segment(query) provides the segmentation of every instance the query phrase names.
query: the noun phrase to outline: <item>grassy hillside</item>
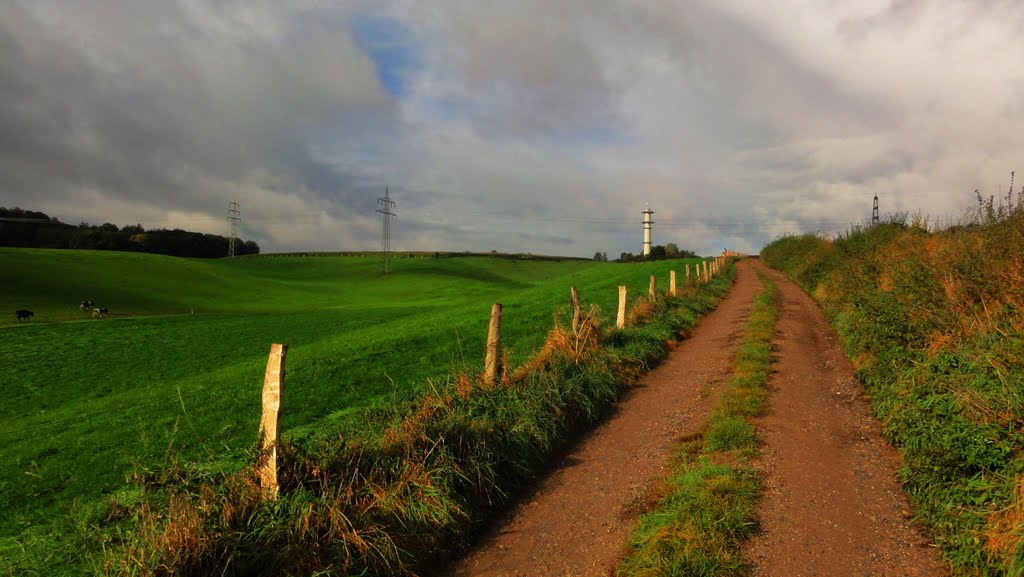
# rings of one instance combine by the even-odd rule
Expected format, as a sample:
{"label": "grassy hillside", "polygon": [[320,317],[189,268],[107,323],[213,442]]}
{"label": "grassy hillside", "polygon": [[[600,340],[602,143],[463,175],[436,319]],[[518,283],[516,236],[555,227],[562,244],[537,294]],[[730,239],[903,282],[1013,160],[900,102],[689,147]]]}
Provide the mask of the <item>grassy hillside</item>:
{"label": "grassy hillside", "polygon": [[820,302],[838,332],[860,378],[865,383],[888,436],[903,452],[905,487],[920,517],[929,527],[960,575],[1024,575],[1024,209],[994,211],[990,205],[969,225],[931,233],[924,226],[894,222],[852,230],[833,242],[810,235],[782,238],[765,247],[761,256],[766,263],[785,271]]}
{"label": "grassy hillside", "polygon": [[[628,285],[633,296],[646,293],[649,274],[657,274],[664,288],[669,267],[682,268],[682,261],[624,265],[586,261],[542,262],[478,258],[401,260],[387,279],[377,274],[378,260],[367,257],[256,257],[211,261],[117,252],[0,249],[0,309],[29,308],[37,313],[32,322],[17,324],[12,314],[0,321],[0,347],[5,361],[0,383],[10,396],[0,410],[0,437],[6,461],[0,476],[0,558],[21,559],[20,567],[75,567],[75,550],[52,545],[66,538],[68,511],[81,520],[99,498],[123,492],[129,473],[145,473],[178,459],[228,471],[243,464],[256,439],[263,368],[272,341],[290,345],[283,428],[293,438],[351,428],[361,408],[415,397],[432,381],[444,380],[455,371],[477,372],[481,366],[490,303],[504,303],[503,333],[511,366],[521,363],[543,344],[554,310],[565,305],[570,283],[578,286],[584,303],[599,304],[606,323],[614,316],[618,284]],[[77,307],[84,298],[111,309],[108,319],[91,319]]]}

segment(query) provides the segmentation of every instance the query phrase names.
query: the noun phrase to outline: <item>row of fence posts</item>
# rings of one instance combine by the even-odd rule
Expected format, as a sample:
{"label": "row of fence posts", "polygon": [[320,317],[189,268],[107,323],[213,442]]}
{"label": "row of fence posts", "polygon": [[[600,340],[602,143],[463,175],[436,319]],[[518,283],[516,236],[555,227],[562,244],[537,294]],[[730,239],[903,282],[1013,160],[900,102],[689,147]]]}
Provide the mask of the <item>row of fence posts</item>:
{"label": "row of fence posts", "polygon": [[[285,379],[285,365],[288,347],[283,344],[272,344],[268,359],[262,394],[262,412],[260,426],[260,461],[258,467],[261,488],[267,500],[276,500],[279,491],[277,469],[280,434],[279,426]],[[496,383],[503,373],[501,347],[501,326],[502,304],[494,302],[491,312],[486,345],[483,380],[487,383]],[[685,266],[685,282],[699,284],[708,282],[711,276],[717,275],[724,264],[724,257],[716,257],[710,261],[705,260],[695,266],[692,277],[689,262]],[[576,286],[570,286],[570,303],[572,311],[572,329],[574,333],[578,331],[582,316],[579,296]],[[627,286],[618,286],[619,296],[616,325],[619,329],[625,327],[627,299]],[[676,271],[671,269],[669,277],[669,295],[677,296]],[[648,295],[651,300],[656,299],[656,276],[651,274]]]}

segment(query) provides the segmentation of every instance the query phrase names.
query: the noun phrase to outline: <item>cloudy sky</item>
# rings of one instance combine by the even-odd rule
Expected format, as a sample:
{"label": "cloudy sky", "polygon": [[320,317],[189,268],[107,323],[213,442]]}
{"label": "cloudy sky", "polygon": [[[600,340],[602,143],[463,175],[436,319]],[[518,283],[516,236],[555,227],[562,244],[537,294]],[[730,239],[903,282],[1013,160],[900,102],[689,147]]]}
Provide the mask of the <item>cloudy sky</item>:
{"label": "cloudy sky", "polygon": [[0,0],[0,205],[42,210],[65,221],[175,227],[225,234],[228,202],[240,203],[243,238],[256,240],[265,251],[374,249],[381,242],[377,200],[387,185],[397,205],[392,248],[415,250],[495,250],[583,256],[641,251],[641,212],[647,202],[655,212],[655,245],[671,242],[706,255],[730,248],[754,252],[782,232],[834,232],[870,216],[872,196],[878,193],[883,213],[908,211],[950,218],[974,203],[973,190],[995,195],[1008,186],[1010,170],[1024,170],[1024,3],[1017,0],[649,0],[433,0],[252,1],[244,0]]}

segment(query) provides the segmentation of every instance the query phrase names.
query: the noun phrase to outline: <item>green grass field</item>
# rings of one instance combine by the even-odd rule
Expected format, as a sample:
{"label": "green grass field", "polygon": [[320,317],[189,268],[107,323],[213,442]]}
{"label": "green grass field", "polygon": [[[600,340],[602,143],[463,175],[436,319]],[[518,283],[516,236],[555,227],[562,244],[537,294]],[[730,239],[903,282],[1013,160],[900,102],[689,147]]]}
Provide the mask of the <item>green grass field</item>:
{"label": "green grass field", "polygon": [[[391,277],[378,275],[379,260],[369,257],[250,257],[231,260],[192,260],[133,253],[0,248],[0,311],[0,355],[4,360],[0,384],[8,399],[0,407],[0,444],[5,448],[0,480],[0,558],[27,560],[45,551],[74,511],[126,490],[130,473],[157,468],[173,459],[228,469],[241,465],[256,441],[263,371],[271,342],[290,345],[282,426],[287,435],[298,436],[341,430],[357,422],[360,408],[408,397],[457,371],[480,371],[490,304],[504,303],[503,335],[510,366],[523,362],[539,348],[552,324],[552,313],[567,303],[570,284],[578,286],[584,304],[598,304],[605,322],[613,322],[619,284],[628,285],[632,296],[646,294],[650,274],[657,274],[661,288],[667,288],[669,268],[675,268],[682,283],[683,260],[623,265],[585,261],[528,261],[479,258],[395,260]],[[85,298],[110,309],[110,318],[92,319],[77,306]],[[32,322],[16,324],[13,311],[24,307],[36,312]],[[44,560],[42,566],[63,564]]]}

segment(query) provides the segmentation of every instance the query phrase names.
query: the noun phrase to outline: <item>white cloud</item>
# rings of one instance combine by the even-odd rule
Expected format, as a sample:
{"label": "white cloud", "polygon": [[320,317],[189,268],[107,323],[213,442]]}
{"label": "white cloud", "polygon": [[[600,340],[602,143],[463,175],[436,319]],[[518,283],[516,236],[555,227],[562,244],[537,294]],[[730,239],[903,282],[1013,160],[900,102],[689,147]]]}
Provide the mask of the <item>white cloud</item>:
{"label": "white cloud", "polygon": [[[374,200],[386,183],[399,203],[395,248],[522,251],[582,255],[640,250],[640,212],[647,201],[656,211],[655,240],[710,254],[728,246],[751,252],[780,232],[839,228],[870,215],[871,197],[879,193],[883,210],[951,214],[970,204],[975,187],[990,195],[1005,184],[1022,147],[1024,63],[1024,6],[1011,0],[984,3],[923,0],[764,3],[748,0],[645,3],[622,1],[421,2],[410,0],[282,3],[97,1],[70,3],[49,1],[0,4],[0,184],[10,201],[66,218],[129,223],[145,216],[156,226],[188,216],[197,228],[221,232],[227,201],[240,200],[246,229],[266,250],[374,248],[378,240]],[[352,34],[368,20],[389,23],[376,53]]]}

